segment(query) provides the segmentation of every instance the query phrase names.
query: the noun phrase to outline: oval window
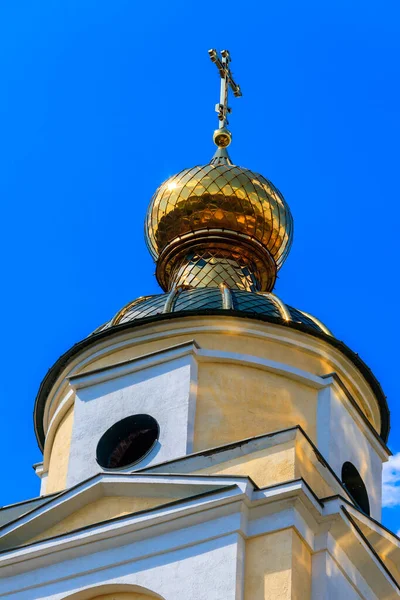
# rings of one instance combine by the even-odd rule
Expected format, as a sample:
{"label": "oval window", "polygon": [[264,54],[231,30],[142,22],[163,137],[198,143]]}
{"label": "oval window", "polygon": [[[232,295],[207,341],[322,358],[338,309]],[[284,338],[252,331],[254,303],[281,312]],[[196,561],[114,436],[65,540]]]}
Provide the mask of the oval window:
{"label": "oval window", "polygon": [[126,467],[137,462],[146,456],[150,451],[158,439],[159,435],[159,427],[157,421],[149,415],[143,414],[138,414],[123,419],[117,422],[103,434],[98,444],[96,454],[97,461],[101,467],[108,469],[116,469]]}
{"label": "oval window", "polygon": [[344,462],[342,469],[342,483],[360,509],[369,516],[370,514],[370,508],[368,494],[364,483],[356,467],[351,462]]}

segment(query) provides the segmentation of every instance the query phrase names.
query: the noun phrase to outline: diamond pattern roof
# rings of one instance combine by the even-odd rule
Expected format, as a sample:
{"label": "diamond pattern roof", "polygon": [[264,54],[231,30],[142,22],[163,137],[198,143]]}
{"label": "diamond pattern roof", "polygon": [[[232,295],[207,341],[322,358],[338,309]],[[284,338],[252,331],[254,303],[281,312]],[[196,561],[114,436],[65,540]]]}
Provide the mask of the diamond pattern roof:
{"label": "diamond pattern roof", "polygon": [[285,304],[273,294],[267,294],[255,293],[242,290],[228,289],[230,304],[228,309],[224,303],[224,293],[218,286],[209,288],[197,288],[177,290],[169,294],[162,294],[140,298],[124,307],[113,319],[95,331],[96,333],[116,325],[153,317],[165,313],[195,313],[199,311],[229,310],[249,315],[261,315],[289,322],[302,324],[311,329],[327,334],[332,335],[322,323],[313,317]]}
{"label": "diamond pattern roof", "polygon": [[269,250],[279,269],[289,252],[293,235],[293,219],[289,208],[280,192],[271,182],[261,175],[244,168],[229,164],[209,164],[184,170],[165,181],[157,190],[150,203],[146,219],[146,240],[152,256],[156,259],[165,246],[172,240],[189,232],[203,229],[222,228],[246,234],[258,241]]}

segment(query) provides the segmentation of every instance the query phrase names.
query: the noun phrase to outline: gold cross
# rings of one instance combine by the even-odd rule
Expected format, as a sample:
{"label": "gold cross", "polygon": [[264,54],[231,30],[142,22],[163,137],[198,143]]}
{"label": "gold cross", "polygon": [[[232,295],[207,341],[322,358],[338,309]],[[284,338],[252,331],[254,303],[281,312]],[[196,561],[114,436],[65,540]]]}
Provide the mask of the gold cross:
{"label": "gold cross", "polygon": [[231,108],[228,107],[228,97],[229,87],[230,87],[235,97],[240,97],[242,94],[239,84],[238,86],[233,79],[231,70],[230,70],[229,65],[231,58],[228,50],[221,50],[221,58],[215,48],[208,51],[211,61],[217,66],[221,79],[220,102],[215,107],[220,123],[219,128],[221,129],[225,127],[228,123],[227,115],[231,113]]}

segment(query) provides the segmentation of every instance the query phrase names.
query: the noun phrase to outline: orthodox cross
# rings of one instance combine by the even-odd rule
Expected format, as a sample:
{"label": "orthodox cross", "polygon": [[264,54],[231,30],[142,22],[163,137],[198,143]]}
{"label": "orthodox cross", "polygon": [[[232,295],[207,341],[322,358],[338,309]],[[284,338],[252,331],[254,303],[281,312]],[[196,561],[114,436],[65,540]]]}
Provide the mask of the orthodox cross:
{"label": "orthodox cross", "polygon": [[231,58],[228,50],[221,50],[221,58],[215,49],[208,50],[211,61],[217,66],[221,78],[220,101],[215,107],[220,123],[219,129],[224,128],[228,123],[227,115],[231,113],[231,108],[228,107],[228,97],[229,87],[230,87],[235,97],[241,97],[242,93],[239,85],[236,84],[232,77],[232,73],[229,66]]}

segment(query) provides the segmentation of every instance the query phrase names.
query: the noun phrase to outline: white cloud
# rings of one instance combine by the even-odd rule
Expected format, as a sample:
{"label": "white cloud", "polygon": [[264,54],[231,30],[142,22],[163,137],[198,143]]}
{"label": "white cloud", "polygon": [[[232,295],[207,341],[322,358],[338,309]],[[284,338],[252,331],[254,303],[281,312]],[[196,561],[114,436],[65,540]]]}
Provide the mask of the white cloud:
{"label": "white cloud", "polygon": [[384,507],[391,507],[400,506],[400,452],[390,457],[388,462],[383,465],[383,475],[382,502]]}

